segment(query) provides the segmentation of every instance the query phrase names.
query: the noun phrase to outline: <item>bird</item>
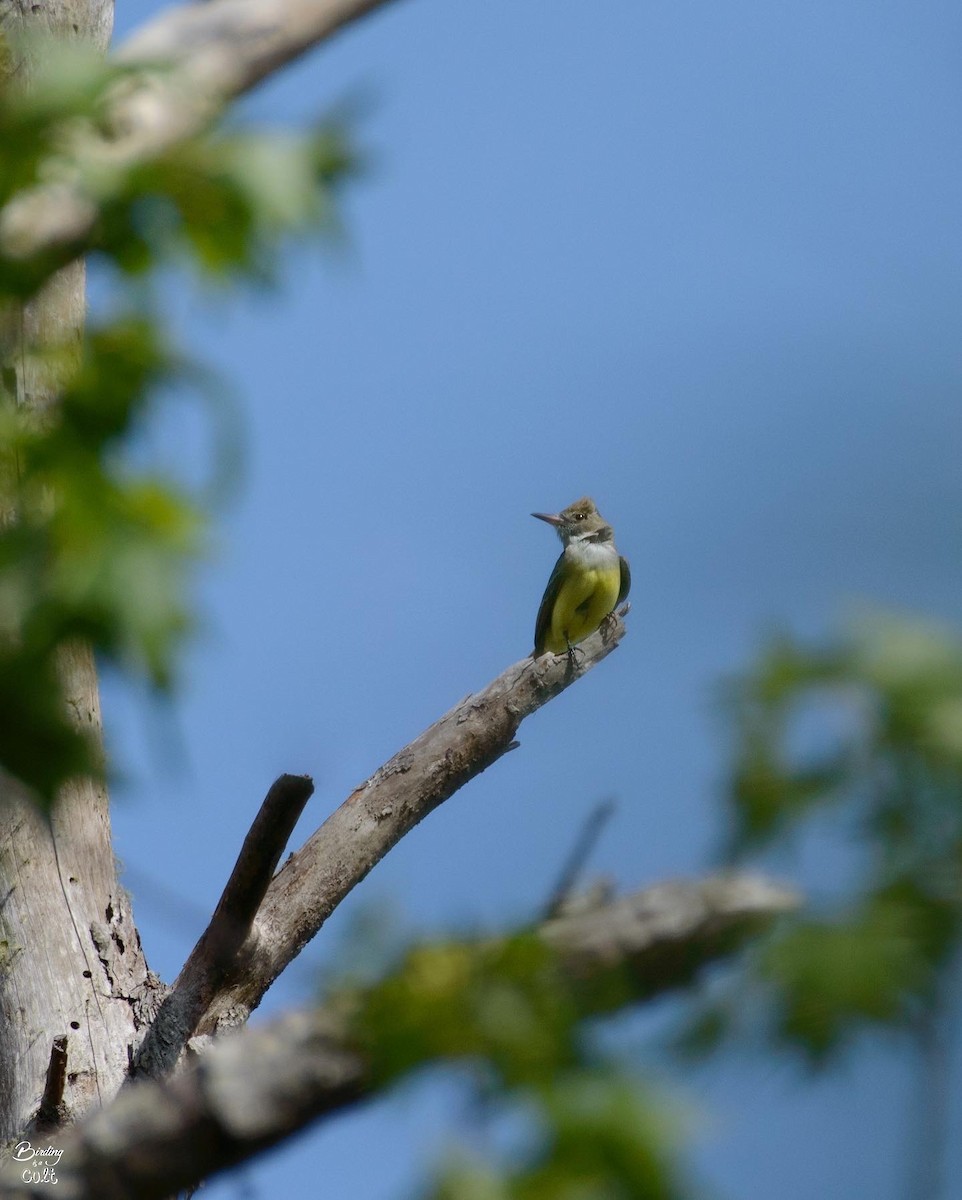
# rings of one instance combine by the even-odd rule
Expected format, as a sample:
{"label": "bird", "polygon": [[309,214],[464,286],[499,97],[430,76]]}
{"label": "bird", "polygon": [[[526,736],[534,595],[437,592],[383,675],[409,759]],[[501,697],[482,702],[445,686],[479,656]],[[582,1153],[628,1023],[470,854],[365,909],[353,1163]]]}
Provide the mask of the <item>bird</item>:
{"label": "bird", "polygon": [[551,573],[536,619],[533,657],[538,658],[547,653],[573,655],[573,647],[599,628],[604,619],[628,596],[631,581],[628,561],[615,548],[613,528],[605,521],[591,497],[583,497],[556,514],[535,512],[531,515],[554,526],[564,548]]}

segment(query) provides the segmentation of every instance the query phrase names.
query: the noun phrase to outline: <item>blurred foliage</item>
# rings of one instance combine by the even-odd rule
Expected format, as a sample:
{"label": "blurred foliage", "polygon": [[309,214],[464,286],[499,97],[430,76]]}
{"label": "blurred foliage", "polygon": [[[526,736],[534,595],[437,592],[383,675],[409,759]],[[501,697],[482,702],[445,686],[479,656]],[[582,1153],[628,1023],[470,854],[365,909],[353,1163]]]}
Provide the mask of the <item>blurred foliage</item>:
{"label": "blurred foliage", "polygon": [[145,674],[158,686],[169,682],[173,649],[189,622],[182,593],[184,564],[199,538],[199,517],[188,501],[159,479],[126,476],[110,459],[110,450],[153,385],[174,366],[149,324],[130,319],[88,334],[78,365],[67,373],[58,407],[42,419],[7,394],[0,397],[0,441],[3,447],[2,500],[12,519],[0,535],[0,694],[8,717],[0,728],[0,757],[5,767],[47,799],[68,775],[93,768],[90,746],[68,722],[56,677],[57,649],[76,637],[87,639],[106,657]]}
{"label": "blurred foliage", "polygon": [[[925,1032],[945,1002],[946,978],[958,958],[962,918],[962,640],[953,633],[906,617],[866,616],[836,641],[811,647],[785,636],[772,643],[726,693],[734,728],[728,863],[784,848],[818,822],[816,836],[825,838],[828,824],[852,833],[856,844],[843,869],[807,910],[781,918],[722,979],[712,980],[684,1032],[681,1048],[698,1055],[729,1046],[733,1032],[766,1033],[768,1048],[797,1050],[813,1066],[832,1062],[861,1032],[884,1029]],[[416,948],[379,985],[365,989],[358,1035],[381,1087],[428,1063],[466,1062],[475,1065],[476,1106],[510,1122],[515,1136],[510,1149],[453,1159],[420,1194],[426,1200],[608,1200],[694,1195],[675,1164],[673,1146],[679,1131],[666,1119],[664,1099],[599,1055],[588,1019],[644,1000],[644,981],[609,981],[601,991],[566,977],[537,937],[516,937],[502,942],[438,944]]]}
{"label": "blurred foliage", "polygon": [[704,1053],[748,1018],[755,1028],[764,1023],[776,1040],[800,1048],[812,1063],[827,1062],[857,1034],[872,1026],[920,1029],[941,1003],[947,975],[957,961],[962,930],[962,642],[956,633],[916,620],[878,614],[865,616],[835,643],[809,648],[787,637],[774,642],[728,693],[735,724],[735,762],[730,784],[732,827],[729,855],[733,859],[785,845],[806,828],[813,813],[833,816],[855,837],[854,872],[834,898],[784,920],[750,957],[748,970],[720,997],[702,1009],[681,1040],[685,1049]]}
{"label": "blurred foliage", "polygon": [[559,965],[552,949],[531,933],[496,941],[438,943],[414,947],[380,983],[363,990],[355,1019],[356,1039],[372,1067],[375,1086],[380,1088],[424,1065],[457,1062],[471,1064],[476,1113],[483,1110],[489,1117],[511,1117],[524,1134],[511,1153],[487,1157],[484,1165],[460,1158],[448,1165],[424,1195],[433,1199],[487,1197],[512,1200],[667,1200],[692,1194],[673,1164],[672,1150],[678,1131],[664,1111],[640,1084],[598,1053],[584,1020],[597,1011],[595,995],[577,986]]}
{"label": "blurred foliage", "polygon": [[[69,720],[56,669],[61,648],[82,637],[105,659],[159,687],[169,686],[191,615],[185,597],[185,570],[204,545],[203,518],[196,497],[125,459],[125,447],[163,390],[189,374],[154,305],[148,316],[142,298],[159,269],[181,263],[209,278],[267,281],[286,233],[335,228],[335,187],[354,166],[343,128],[332,122],[302,135],[215,128],[131,165],[111,152],[112,104],[118,93],[149,86],[148,76],[54,44],[31,56],[39,65],[29,92],[0,87],[0,208],[47,185],[67,182],[98,215],[93,230],[35,256],[18,252],[14,237],[0,256],[0,707],[0,764],[49,804],[65,778],[101,769],[88,742]],[[833,903],[783,922],[761,942],[731,994],[706,1004],[686,1032],[686,1048],[705,1052],[746,1018],[821,1063],[867,1026],[912,1024],[931,1012],[958,946],[962,911],[962,642],[951,634],[904,619],[867,618],[834,644],[808,647],[789,637],[775,641],[730,692],[735,726],[731,859],[784,845],[817,813],[838,812],[858,834],[858,879]],[[674,1129],[644,1089],[599,1055],[585,1029],[587,991],[575,992],[539,939],[523,935],[499,942],[415,947],[380,983],[363,989],[356,1035],[384,1085],[430,1062],[470,1062],[476,1093],[489,1109],[524,1115],[522,1145],[495,1165],[455,1161],[424,1194],[436,1200],[663,1200],[692,1194],[670,1162]],[[18,306],[33,300],[58,268],[82,251],[111,268],[116,287],[115,315],[60,343],[23,344]],[[593,1012],[630,1002],[628,990],[592,998]]]}
{"label": "blurred foliage", "polygon": [[[187,568],[204,546],[204,521],[200,501],[155,472],[133,470],[123,451],[167,387],[196,380],[165,329],[162,305],[149,303],[152,279],[168,264],[183,264],[207,277],[268,281],[284,234],[335,227],[334,188],[354,165],[343,127],[331,121],[306,134],[212,130],[130,165],[111,150],[112,101],[118,94],[149,85],[151,75],[104,63],[89,51],[52,42],[13,48],[37,64],[29,91],[11,82],[0,88],[0,207],[33,196],[43,213],[43,187],[68,182],[99,216],[92,234],[37,255],[24,254],[15,234],[3,240],[0,255],[0,701],[6,718],[0,727],[0,764],[49,805],[65,778],[103,769],[90,742],[69,719],[56,672],[60,649],[75,638],[87,639],[101,658],[163,689],[172,682],[178,647],[192,624],[185,592]],[[77,334],[65,330],[62,342],[27,343],[19,314],[59,267],[84,251],[114,272],[116,314]]]}

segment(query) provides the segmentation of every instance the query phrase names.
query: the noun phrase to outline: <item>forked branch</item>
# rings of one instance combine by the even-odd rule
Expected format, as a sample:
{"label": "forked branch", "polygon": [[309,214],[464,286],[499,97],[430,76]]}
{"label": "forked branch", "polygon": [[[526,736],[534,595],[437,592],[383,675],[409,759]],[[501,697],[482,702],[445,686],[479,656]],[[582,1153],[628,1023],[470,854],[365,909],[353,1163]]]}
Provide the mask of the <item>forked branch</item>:
{"label": "forked branch", "polygon": [[234,969],[238,951],[244,942],[295,825],[314,789],[310,777],[284,774],[273,783],[242,846],[237,861],[209,924],[156,1015],[138,1053],[134,1073],[158,1076],[172,1069],[206,1008]]}
{"label": "forked branch", "polygon": [[627,605],[578,647],[575,657],[548,655],[515,663],[481,691],[466,697],[359,786],[288,861],[270,884],[246,946],[242,950],[233,983],[220,992],[197,1027],[199,1034],[210,1034],[225,1026],[243,1022],[276,977],[316,934],[332,911],[407,832],[461,787],[516,746],[514,739],[521,722],[611,653],[624,635]]}
{"label": "forked branch", "polygon": [[[352,1103],[372,1088],[370,1065],[351,1043],[349,1015],[323,1008],[299,1013],[215,1042],[194,1066],[169,1078],[136,1082],[104,1109],[81,1122],[61,1142],[57,1194],[72,1200],[158,1200],[281,1141],[315,1119]],[[577,917],[555,919],[541,927],[540,934],[554,949],[561,978],[570,978],[582,1017],[606,1010],[604,977],[616,971],[625,985],[620,1003],[626,1005],[688,982],[706,963],[731,952],[799,900],[794,894],[761,878],[730,876],[690,883],[674,882],[647,889]],[[0,1182],[0,1198],[50,1198],[50,1184],[26,1185],[10,1168]]]}

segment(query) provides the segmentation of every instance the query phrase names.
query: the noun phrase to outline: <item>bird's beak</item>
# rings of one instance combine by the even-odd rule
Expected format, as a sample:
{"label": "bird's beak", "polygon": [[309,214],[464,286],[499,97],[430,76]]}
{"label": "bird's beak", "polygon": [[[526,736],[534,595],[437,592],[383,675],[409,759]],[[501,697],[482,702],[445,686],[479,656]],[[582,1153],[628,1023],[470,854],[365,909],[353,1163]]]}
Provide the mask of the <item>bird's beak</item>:
{"label": "bird's beak", "polygon": [[556,514],[549,514],[536,512],[531,514],[534,517],[557,527],[561,526],[564,522],[562,517]]}

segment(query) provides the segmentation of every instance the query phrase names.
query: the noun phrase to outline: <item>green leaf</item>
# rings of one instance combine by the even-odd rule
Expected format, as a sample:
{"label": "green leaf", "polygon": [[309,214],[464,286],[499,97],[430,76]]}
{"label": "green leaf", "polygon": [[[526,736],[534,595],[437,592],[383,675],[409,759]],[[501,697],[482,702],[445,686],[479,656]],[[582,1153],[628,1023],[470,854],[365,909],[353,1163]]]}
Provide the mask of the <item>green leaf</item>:
{"label": "green leaf", "polygon": [[803,1049],[817,1062],[839,1047],[841,1040],[868,1023],[900,1024],[912,1017],[932,998],[940,956],[933,955],[933,924],[915,897],[893,892],[872,897],[851,914],[826,921],[800,922],[772,943],[763,959],[763,974],[777,987],[780,1032]]}

